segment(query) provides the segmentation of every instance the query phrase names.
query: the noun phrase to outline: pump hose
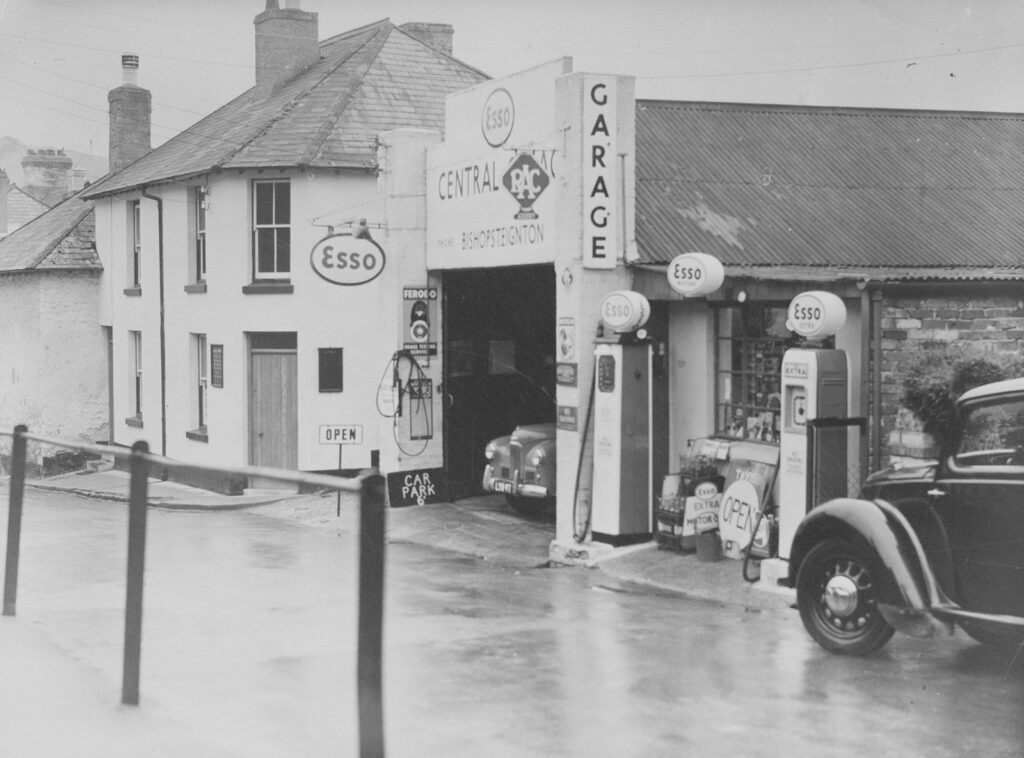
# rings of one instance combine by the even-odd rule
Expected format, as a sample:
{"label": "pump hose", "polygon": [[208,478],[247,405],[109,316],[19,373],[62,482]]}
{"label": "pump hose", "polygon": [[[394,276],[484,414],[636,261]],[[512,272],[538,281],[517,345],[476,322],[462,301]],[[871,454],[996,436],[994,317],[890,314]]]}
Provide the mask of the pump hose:
{"label": "pump hose", "polygon": [[749,583],[755,583],[759,580],[759,576],[751,578],[748,574],[748,566],[751,559],[751,552],[758,530],[768,508],[765,507],[760,509],[752,534],[750,541],[744,551],[744,557],[742,569],[742,575],[745,581]]}
{"label": "pump hose", "polygon": [[594,402],[596,370],[591,377],[590,392],[584,426],[580,441],[580,449],[576,473],[573,497],[573,534],[575,542],[579,544],[584,542],[589,531],[591,522],[593,493],[591,493],[591,501],[588,508],[582,533],[580,533],[578,515],[579,501],[578,497],[579,493],[580,480],[586,445]]}

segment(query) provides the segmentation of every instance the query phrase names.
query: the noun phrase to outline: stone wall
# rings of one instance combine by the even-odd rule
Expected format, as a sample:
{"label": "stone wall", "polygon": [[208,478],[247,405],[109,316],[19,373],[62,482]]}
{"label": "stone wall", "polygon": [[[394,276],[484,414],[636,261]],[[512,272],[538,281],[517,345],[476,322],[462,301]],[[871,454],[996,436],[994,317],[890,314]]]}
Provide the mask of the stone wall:
{"label": "stone wall", "polygon": [[885,296],[882,307],[881,419],[882,423],[883,459],[920,458],[934,457],[937,453],[930,437],[921,431],[920,422],[900,404],[903,376],[910,365],[920,358],[923,351],[967,351],[996,356],[1005,353],[1021,354],[1024,343],[1024,290],[1017,284],[1013,289],[994,286],[990,292],[963,292],[955,294],[912,296]]}

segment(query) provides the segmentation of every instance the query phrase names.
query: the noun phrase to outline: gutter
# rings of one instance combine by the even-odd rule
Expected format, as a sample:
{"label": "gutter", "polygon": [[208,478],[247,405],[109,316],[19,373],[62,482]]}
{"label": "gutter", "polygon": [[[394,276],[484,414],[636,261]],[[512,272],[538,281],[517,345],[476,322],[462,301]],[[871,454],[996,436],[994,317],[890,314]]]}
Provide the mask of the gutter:
{"label": "gutter", "polygon": [[158,260],[159,282],[159,331],[160,353],[160,383],[161,405],[161,455],[167,457],[167,413],[166,390],[166,339],[165,304],[164,247],[164,218],[162,198],[148,193],[147,186],[141,186],[140,191],[141,196],[157,202],[158,220]]}

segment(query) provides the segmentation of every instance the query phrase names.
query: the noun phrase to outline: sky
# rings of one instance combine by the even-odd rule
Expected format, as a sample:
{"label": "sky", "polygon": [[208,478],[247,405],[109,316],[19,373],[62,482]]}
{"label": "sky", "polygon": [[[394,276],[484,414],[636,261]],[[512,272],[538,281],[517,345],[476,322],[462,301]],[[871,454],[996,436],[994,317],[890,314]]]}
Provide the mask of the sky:
{"label": "sky", "polygon": [[[572,56],[574,71],[636,76],[638,98],[890,108],[1024,112],[1024,2],[1004,0],[588,0],[301,0],[301,8],[319,13],[320,39],[387,17],[397,24],[413,21],[444,22],[454,26],[454,56],[497,78],[564,56]],[[141,57],[139,84],[153,92],[153,146],[158,145],[253,85],[253,18],[264,9],[266,0],[0,0],[0,138],[13,137],[34,148],[53,147],[100,155],[107,154],[107,92],[121,83],[120,54],[129,51]]]}

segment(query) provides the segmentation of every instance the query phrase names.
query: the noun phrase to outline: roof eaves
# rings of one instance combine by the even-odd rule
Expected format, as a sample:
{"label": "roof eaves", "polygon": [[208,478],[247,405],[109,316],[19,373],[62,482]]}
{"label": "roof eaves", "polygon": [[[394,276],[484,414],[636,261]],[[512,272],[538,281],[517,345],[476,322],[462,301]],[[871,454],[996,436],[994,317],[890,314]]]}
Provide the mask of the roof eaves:
{"label": "roof eaves", "polygon": [[63,240],[67,238],[82,221],[90,214],[94,212],[94,207],[92,203],[86,203],[82,210],[72,218],[58,234],[55,234],[47,246],[26,265],[26,269],[37,269],[40,265],[57,247]]}

